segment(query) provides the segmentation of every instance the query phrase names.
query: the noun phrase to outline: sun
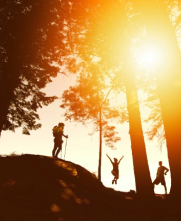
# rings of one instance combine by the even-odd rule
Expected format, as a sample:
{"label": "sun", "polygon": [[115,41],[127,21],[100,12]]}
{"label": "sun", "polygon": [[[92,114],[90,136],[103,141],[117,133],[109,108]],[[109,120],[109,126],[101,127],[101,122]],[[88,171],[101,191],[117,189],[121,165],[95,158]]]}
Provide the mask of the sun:
{"label": "sun", "polygon": [[146,44],[142,44],[141,46],[137,47],[135,51],[136,51],[135,56],[136,62],[139,68],[142,68],[152,70],[156,69],[161,66],[162,66],[164,59],[164,51],[160,46],[160,45],[147,42]]}
{"label": "sun", "polygon": [[137,57],[137,61],[138,65],[146,68],[154,68],[152,67],[157,66],[160,60],[160,52],[159,48],[151,46],[152,45],[147,45],[147,46],[140,48],[139,48]]}
{"label": "sun", "polygon": [[156,63],[158,60],[158,56],[157,52],[151,49],[147,50],[145,50],[140,53],[140,63],[141,63],[146,66],[150,66],[156,64]]}

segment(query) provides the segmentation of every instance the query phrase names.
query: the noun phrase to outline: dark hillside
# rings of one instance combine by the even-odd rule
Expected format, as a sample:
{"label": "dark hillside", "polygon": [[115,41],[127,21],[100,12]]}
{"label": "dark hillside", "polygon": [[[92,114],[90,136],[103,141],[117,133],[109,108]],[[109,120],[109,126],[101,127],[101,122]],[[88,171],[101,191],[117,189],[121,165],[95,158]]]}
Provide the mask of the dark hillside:
{"label": "dark hillside", "polygon": [[126,220],[163,220],[181,220],[180,217],[181,204],[172,203],[159,197],[152,202],[147,201],[139,201],[133,198],[130,193],[124,193],[115,191],[109,188],[104,187],[97,179],[94,175],[82,167],[74,163],[54,158],[36,155],[23,155],[21,156],[14,156],[0,157],[0,221],[81,221],[83,220],[90,221]]}

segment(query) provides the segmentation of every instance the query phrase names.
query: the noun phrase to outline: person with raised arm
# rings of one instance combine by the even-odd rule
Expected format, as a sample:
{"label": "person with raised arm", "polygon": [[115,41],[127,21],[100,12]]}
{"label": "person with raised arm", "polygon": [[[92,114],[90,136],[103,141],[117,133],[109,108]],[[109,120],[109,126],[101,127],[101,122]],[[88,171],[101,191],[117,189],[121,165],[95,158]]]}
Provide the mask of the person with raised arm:
{"label": "person with raised arm", "polygon": [[112,181],[112,184],[115,184],[113,183],[117,184],[117,180],[119,179],[119,164],[121,160],[122,160],[124,156],[121,157],[119,161],[118,161],[117,157],[116,159],[115,157],[113,162],[110,157],[109,157],[107,153],[106,155],[109,159],[111,162],[113,166],[113,168],[111,172],[114,177]]}

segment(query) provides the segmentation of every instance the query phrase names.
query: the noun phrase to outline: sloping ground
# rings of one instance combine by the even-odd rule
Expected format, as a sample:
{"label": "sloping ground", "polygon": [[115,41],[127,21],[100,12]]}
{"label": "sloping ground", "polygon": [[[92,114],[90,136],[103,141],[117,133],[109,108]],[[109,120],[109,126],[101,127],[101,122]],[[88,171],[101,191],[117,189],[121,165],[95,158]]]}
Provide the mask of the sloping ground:
{"label": "sloping ground", "polygon": [[94,175],[82,167],[74,163],[48,157],[36,155],[23,155],[21,156],[14,156],[0,157],[0,221],[84,221],[82,220],[91,221],[126,220],[136,220],[140,221],[159,220],[181,220],[180,212],[181,208],[180,203],[171,204],[169,201],[159,198],[151,202],[149,200],[139,201],[132,198],[130,193],[121,193],[105,187],[96,179]]}

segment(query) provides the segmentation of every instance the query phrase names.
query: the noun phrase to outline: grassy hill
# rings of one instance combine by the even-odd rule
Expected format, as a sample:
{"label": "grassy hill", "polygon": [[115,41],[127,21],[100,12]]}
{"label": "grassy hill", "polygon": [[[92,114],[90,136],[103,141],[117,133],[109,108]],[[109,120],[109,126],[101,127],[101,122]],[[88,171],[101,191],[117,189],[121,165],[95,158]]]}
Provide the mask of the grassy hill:
{"label": "grassy hill", "polygon": [[104,187],[101,182],[99,182],[95,176],[84,168],[74,163],[50,157],[35,155],[23,155],[19,156],[12,156],[0,157],[0,221],[85,221],[91,221],[134,220],[138,221],[165,220],[181,220],[181,207],[180,203],[157,197],[151,202],[146,199],[141,201],[134,198],[134,194],[115,191],[113,189]]}

